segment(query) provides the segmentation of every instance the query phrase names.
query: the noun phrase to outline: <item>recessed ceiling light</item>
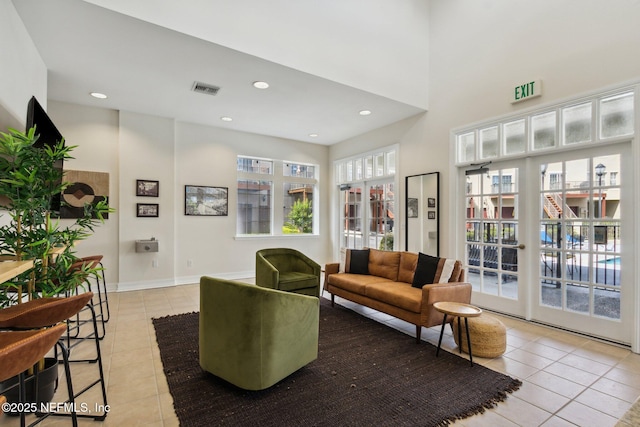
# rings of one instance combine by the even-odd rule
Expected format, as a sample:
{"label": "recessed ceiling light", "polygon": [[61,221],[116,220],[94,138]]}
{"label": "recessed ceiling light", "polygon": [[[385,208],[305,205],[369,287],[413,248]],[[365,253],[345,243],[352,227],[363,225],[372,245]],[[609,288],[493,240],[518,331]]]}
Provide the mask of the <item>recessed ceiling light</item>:
{"label": "recessed ceiling light", "polygon": [[267,89],[269,86],[270,85],[266,82],[262,81],[257,81],[253,82],[253,84],[254,87],[260,89]]}
{"label": "recessed ceiling light", "polygon": [[220,118],[222,121],[228,122],[231,122],[233,119],[232,118],[227,116],[224,116]]}
{"label": "recessed ceiling light", "polygon": [[361,110],[359,113],[360,115],[365,116],[370,115],[372,112],[369,110]]}
{"label": "recessed ceiling light", "polygon": [[108,96],[102,93],[96,92],[91,92],[90,95],[96,98],[101,99],[106,99],[107,97]]}
{"label": "recessed ceiling light", "polygon": [[317,133],[312,133],[308,135],[310,136],[308,137],[315,138],[319,136]]}

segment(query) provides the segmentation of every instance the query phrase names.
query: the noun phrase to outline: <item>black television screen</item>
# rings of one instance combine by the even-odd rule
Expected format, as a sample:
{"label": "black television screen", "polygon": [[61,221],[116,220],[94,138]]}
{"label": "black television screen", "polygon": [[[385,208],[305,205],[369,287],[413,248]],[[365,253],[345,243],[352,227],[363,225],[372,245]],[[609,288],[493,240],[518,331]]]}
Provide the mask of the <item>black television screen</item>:
{"label": "black television screen", "polygon": [[[46,145],[52,147],[56,145],[60,141],[64,138],[49,117],[45,110],[41,106],[33,95],[28,104],[26,123],[26,129],[27,131],[36,125],[36,134],[39,135],[38,140],[35,142],[34,147],[42,148]],[[59,212],[61,205],[61,193],[53,197],[51,209],[52,212]],[[63,160],[58,160],[54,165],[56,168],[63,169]]]}

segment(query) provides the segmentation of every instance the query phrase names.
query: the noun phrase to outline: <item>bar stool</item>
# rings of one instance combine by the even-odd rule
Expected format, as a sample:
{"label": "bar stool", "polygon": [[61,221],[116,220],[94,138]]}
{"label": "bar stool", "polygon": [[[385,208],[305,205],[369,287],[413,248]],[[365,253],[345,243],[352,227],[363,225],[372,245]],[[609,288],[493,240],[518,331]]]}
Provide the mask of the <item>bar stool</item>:
{"label": "bar stool", "polygon": [[[106,281],[103,263],[102,264],[103,255],[94,255],[90,256],[87,256],[80,258],[83,262],[90,262],[100,270],[94,274],[94,280],[95,278],[97,292],[100,304],[100,313],[104,322],[108,322],[110,318],[110,313],[107,289],[106,286]],[[104,315],[103,304],[106,309],[106,318]]]}
{"label": "bar stool", "polygon": [[[56,345],[60,346],[67,380],[67,389],[70,397],[68,402],[73,408],[75,398],[71,381],[67,350],[59,339],[66,330],[64,323],[52,327],[43,329],[22,331],[8,331],[0,332],[0,369],[0,381],[5,381],[18,375],[19,378],[17,384],[13,385],[2,391],[4,393],[18,386],[19,403],[27,404],[25,384],[27,380],[24,373],[31,368],[49,352]],[[19,413],[21,417],[20,425],[25,426],[27,411],[23,410]],[[73,427],[77,425],[77,419],[76,412],[71,413]],[[30,425],[32,426],[39,423],[45,418],[41,418]],[[6,402],[6,398],[0,395],[0,403]],[[29,408],[35,412],[41,408]],[[31,376],[28,380],[34,380]],[[4,411],[0,410],[0,414]]]}
{"label": "bar stool", "polygon": [[[68,270],[69,274],[73,274],[81,276],[82,282],[86,284],[88,292],[92,292],[92,285],[89,273],[86,272],[87,269],[92,269],[98,266],[100,262],[95,259],[86,260],[84,259],[78,259],[69,266]],[[103,339],[106,334],[105,318],[104,317],[101,298],[100,297],[96,303],[92,297],[91,302],[92,310],[95,314],[95,319],[100,323],[101,329],[100,333],[98,335],[98,339]],[[76,314],[75,319],[68,322],[75,325],[70,327],[68,333],[69,337],[77,339],[85,339],[88,337],[80,337],[80,330],[82,325],[91,321],[91,319],[82,319],[82,311],[88,310],[88,307]],[[80,285],[75,290],[75,294],[79,294]],[[96,309],[97,307],[99,310],[99,314]],[[98,284],[98,291],[100,288]],[[92,295],[96,295],[94,292]]]}
{"label": "bar stool", "polygon": [[[97,379],[73,396],[74,399],[81,395],[96,385],[100,384],[103,400],[102,408],[106,409],[101,415],[75,414],[72,417],[87,417],[103,421],[106,417],[107,400],[97,323],[95,311],[91,302],[93,295],[92,291],[76,295],[63,298],[57,297],[36,299],[0,310],[0,328],[9,329],[20,329],[39,328],[62,322],[66,322],[67,338],[68,346],[64,346],[63,357],[68,365],[71,362],[97,362],[99,374]],[[96,347],[96,358],[87,360],[72,360],[68,357],[72,347],[79,343],[70,344],[69,327],[69,319],[79,313],[85,307],[90,311],[93,330],[85,339],[93,339]],[[54,413],[50,415],[70,415]],[[69,373],[67,379],[71,378]]]}

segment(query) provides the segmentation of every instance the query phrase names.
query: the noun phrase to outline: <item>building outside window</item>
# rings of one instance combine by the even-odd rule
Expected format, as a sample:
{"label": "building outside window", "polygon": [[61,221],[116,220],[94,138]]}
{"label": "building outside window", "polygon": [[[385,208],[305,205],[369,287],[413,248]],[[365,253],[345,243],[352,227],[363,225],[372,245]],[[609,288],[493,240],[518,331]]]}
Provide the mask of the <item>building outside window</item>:
{"label": "building outside window", "polygon": [[[313,165],[269,159],[264,159],[238,156],[237,161],[237,235],[276,235],[317,234],[317,220],[314,216],[315,202],[317,195],[317,166]],[[283,206],[283,211],[275,210],[276,206]],[[276,188],[283,188],[281,193]]]}

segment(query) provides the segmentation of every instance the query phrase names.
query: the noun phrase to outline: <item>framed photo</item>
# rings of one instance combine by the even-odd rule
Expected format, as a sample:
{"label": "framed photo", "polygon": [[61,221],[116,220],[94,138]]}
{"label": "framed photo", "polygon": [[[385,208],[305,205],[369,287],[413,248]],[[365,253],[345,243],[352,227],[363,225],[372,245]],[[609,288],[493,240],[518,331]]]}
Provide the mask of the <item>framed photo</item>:
{"label": "framed photo", "polygon": [[428,219],[436,219],[436,212],[434,211],[428,211]]}
{"label": "framed photo", "polygon": [[157,204],[137,203],[137,217],[159,217],[159,205]]}
{"label": "framed photo", "polygon": [[427,207],[430,208],[435,208],[436,206],[436,199],[434,198],[428,198],[428,202]]}
{"label": "framed photo", "polygon": [[185,185],[185,215],[190,216],[228,216],[228,187],[216,187],[189,185]]}
{"label": "framed photo", "polygon": [[417,218],[418,216],[418,210],[419,206],[417,198],[408,198],[407,204],[407,208],[408,218]]}
{"label": "framed photo", "polygon": [[153,197],[159,197],[159,181],[145,180],[138,179],[136,182],[136,196]]}

